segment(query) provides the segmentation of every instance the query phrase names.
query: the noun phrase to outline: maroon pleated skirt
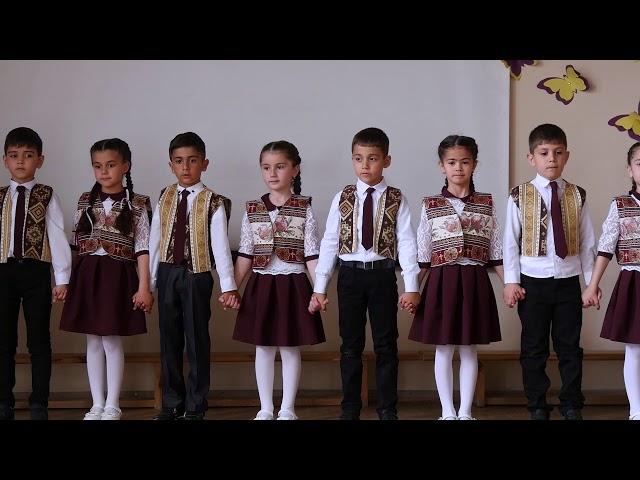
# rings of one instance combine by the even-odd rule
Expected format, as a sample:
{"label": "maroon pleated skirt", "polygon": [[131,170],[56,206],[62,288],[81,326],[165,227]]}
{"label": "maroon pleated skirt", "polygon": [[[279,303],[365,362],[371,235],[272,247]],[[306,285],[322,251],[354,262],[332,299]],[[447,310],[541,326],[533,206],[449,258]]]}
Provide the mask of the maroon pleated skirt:
{"label": "maroon pleated skirt", "polygon": [[486,268],[478,265],[446,265],[431,269],[421,296],[421,301],[416,312],[409,334],[409,339],[426,344],[447,345],[465,345],[486,344],[501,340],[498,311],[494,292]]}
{"label": "maroon pleated skirt", "polygon": [[242,302],[237,317],[232,339],[255,345],[268,346],[294,346],[318,344],[326,341],[320,313],[309,314],[308,306],[312,293],[312,288],[306,273],[274,275],[252,272],[242,297]]}
{"label": "maroon pleated skirt", "polygon": [[600,336],[614,341],[635,344],[640,344],[640,271],[622,270],[614,287],[606,312]]}
{"label": "maroon pleated skirt", "polygon": [[65,331],[104,336],[114,335],[125,336],[147,333],[145,314],[141,309],[133,310],[132,296],[137,292],[139,281],[134,262],[117,260],[105,255],[84,255],[79,257],[72,270],[69,287],[60,322],[60,329]]}

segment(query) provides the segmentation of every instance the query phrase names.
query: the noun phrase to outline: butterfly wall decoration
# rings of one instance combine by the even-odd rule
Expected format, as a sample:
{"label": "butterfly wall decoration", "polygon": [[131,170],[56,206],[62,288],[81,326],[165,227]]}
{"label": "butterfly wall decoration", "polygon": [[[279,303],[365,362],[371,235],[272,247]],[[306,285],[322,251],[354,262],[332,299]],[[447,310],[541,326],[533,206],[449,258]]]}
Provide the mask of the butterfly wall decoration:
{"label": "butterfly wall decoration", "polygon": [[502,60],[505,66],[509,69],[510,75],[513,79],[518,80],[521,78],[522,70],[526,65],[534,66],[538,64],[538,60]]}
{"label": "butterfly wall decoration", "polygon": [[550,94],[555,94],[556,99],[566,105],[572,101],[576,93],[580,91],[585,91],[589,89],[589,83],[585,78],[581,77],[579,72],[571,65],[566,65],[566,74],[561,77],[551,77],[543,79],[538,83],[537,87],[545,91]]}
{"label": "butterfly wall decoration", "polygon": [[613,126],[622,132],[626,131],[631,138],[637,141],[640,141],[640,103],[637,110],[628,114],[615,116],[608,121],[608,125]]}

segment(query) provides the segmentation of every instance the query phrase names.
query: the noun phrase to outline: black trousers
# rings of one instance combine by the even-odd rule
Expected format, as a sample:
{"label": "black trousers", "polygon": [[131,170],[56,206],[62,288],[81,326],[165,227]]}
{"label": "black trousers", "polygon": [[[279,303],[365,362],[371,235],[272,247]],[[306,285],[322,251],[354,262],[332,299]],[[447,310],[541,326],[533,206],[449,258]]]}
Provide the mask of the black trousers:
{"label": "black trousers", "polygon": [[365,346],[365,329],[368,310],[371,327],[376,363],[377,409],[379,414],[386,411],[396,413],[397,397],[398,355],[397,340],[398,336],[397,321],[397,311],[398,295],[395,268],[388,268],[372,270],[366,270],[340,266],[337,286],[339,309],[339,329],[342,340],[340,361],[343,393],[342,410],[347,413],[358,415],[362,407],[361,390],[363,365],[361,356]]}
{"label": "black trousers", "polygon": [[15,384],[15,359],[18,337],[18,322],[20,306],[22,304],[27,334],[27,345],[31,358],[32,382],[32,392],[29,398],[29,408],[48,408],[52,353],[50,335],[50,320],[52,295],[50,263],[31,259],[17,260],[9,258],[7,263],[0,263],[0,408],[15,407],[15,399],[13,391]]}
{"label": "black trousers", "polygon": [[550,278],[535,278],[521,275],[521,286],[526,290],[525,299],[518,304],[518,311],[522,325],[520,364],[522,368],[524,389],[528,401],[527,406],[528,410],[543,409],[550,409],[546,401],[546,394],[551,383],[545,371],[549,352],[549,335],[551,335],[554,350],[558,357],[562,386],[559,396],[562,414],[568,409],[583,409],[584,399],[581,388],[583,351],[579,344],[582,324],[582,306],[580,285],[578,276],[560,279]]}
{"label": "black trousers", "polygon": [[[208,327],[211,312],[210,303],[213,285],[213,279],[210,272],[194,274],[189,272],[185,266],[160,263],[158,269],[158,298],[163,391],[162,408],[188,412],[203,413],[207,410],[207,396],[210,386],[210,350],[211,344]],[[185,341],[189,366],[189,371],[186,387],[183,371],[183,360]]]}

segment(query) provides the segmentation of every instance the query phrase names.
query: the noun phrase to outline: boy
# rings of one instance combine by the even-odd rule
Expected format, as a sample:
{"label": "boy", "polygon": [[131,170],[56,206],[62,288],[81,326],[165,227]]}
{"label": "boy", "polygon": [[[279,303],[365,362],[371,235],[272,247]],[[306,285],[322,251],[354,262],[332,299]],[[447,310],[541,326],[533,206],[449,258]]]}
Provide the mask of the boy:
{"label": "boy", "polygon": [[[26,127],[19,127],[9,132],[4,143],[4,164],[11,174],[11,185],[0,188],[0,213],[1,217],[0,234],[0,298],[0,420],[13,420],[15,401],[13,390],[15,383],[15,359],[19,310],[22,303],[27,331],[27,343],[32,365],[32,392],[29,398],[31,420],[47,420],[52,351],[50,337],[51,301],[65,301],[71,270],[71,252],[64,229],[64,218],[59,199],[51,187],[35,182],[35,171],[43,166],[42,140],[34,130]],[[51,266],[53,266],[56,286],[51,290]]]}
{"label": "boy", "polygon": [[[222,294],[219,299],[225,308],[239,308],[239,298],[234,278],[234,271],[227,236],[227,227],[231,204],[229,200],[207,188],[201,181],[201,173],[207,169],[209,161],[206,157],[205,144],[196,133],[188,132],[177,135],[169,145],[170,169],[179,182],[163,189],[153,216],[150,235],[151,289],[158,288],[163,394],[162,411],[154,420],[203,420],[207,407],[206,399],[210,385],[210,339],[208,325],[211,314],[210,305],[213,283],[211,271],[215,267],[220,278]],[[186,388],[182,369],[185,336],[190,369]]]}
{"label": "boy", "polygon": [[533,420],[548,420],[551,408],[545,400],[550,381],[545,371],[549,351],[549,334],[558,357],[562,386],[560,393],[561,412],[567,420],[581,420],[584,397],[581,390],[583,352],[579,345],[582,322],[582,306],[579,276],[582,271],[586,284],[590,283],[595,257],[595,235],[586,204],[586,191],[560,178],[569,157],[566,135],[562,129],[552,124],[543,124],[533,129],[529,137],[529,162],[537,171],[535,179],[511,189],[507,207],[503,251],[505,285],[504,290],[504,301],[511,308],[517,303],[522,326],[520,360],[528,409]]}
{"label": "boy", "polygon": [[419,302],[417,249],[414,231],[411,222],[408,202],[400,190],[386,185],[382,171],[390,165],[389,140],[386,134],[378,128],[367,128],[357,133],[352,140],[352,162],[358,180],[356,185],[348,185],[334,197],[329,213],[316,270],[314,293],[310,303],[310,311],[325,310],[327,302],[326,291],[337,255],[340,267],[338,281],[339,329],[342,340],[340,365],[341,369],[343,394],[341,420],[358,420],[361,411],[362,354],[365,344],[366,313],[368,309],[376,358],[377,412],[381,420],[397,420],[397,382],[398,366],[397,343],[397,311],[398,295],[395,265],[398,256],[405,285],[405,293],[399,298],[402,308],[412,311]]}

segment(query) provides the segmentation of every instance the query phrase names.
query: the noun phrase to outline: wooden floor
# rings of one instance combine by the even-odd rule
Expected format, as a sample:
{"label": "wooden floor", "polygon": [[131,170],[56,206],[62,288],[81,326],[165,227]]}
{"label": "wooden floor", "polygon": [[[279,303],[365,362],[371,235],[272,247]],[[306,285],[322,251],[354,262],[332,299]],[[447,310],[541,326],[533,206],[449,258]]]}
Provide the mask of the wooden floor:
{"label": "wooden floor", "polygon": [[[527,420],[529,415],[525,408],[520,406],[489,406],[481,408],[475,408],[472,414],[479,420]],[[399,406],[399,419],[404,420],[436,420],[440,415],[440,408],[432,403],[426,404],[419,402],[401,402]],[[251,420],[257,412],[258,408],[254,407],[218,407],[208,409],[206,420]],[[585,420],[626,420],[628,416],[628,406],[601,406],[586,406],[583,412]],[[312,407],[297,407],[296,412],[300,420],[336,420],[340,413],[340,406],[314,406]],[[81,420],[87,410],[81,409],[50,409],[49,414],[50,420]],[[122,420],[149,420],[155,415],[156,410],[148,408],[124,408]],[[369,407],[362,412],[361,419],[366,420],[374,420],[378,418],[374,407]],[[16,410],[16,420],[29,420],[29,410]],[[556,408],[551,415],[552,420],[562,418]]]}

